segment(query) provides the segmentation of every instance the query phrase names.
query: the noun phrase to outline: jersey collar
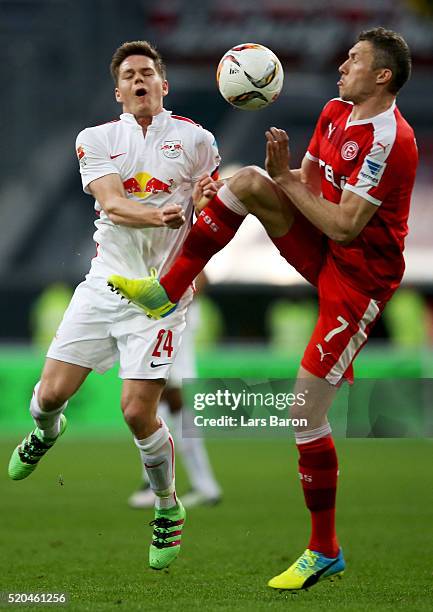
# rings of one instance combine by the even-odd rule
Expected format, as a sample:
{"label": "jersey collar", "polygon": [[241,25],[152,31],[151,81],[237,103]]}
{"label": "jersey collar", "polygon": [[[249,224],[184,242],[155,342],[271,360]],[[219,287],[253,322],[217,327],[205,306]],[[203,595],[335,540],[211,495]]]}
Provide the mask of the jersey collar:
{"label": "jersey collar", "polygon": [[349,116],[346,123],[346,128],[353,126],[367,124],[376,121],[381,118],[384,118],[389,115],[393,115],[396,105],[396,101],[394,100],[390,107],[381,113],[372,117],[370,117],[362,120],[350,121],[351,113]]}
{"label": "jersey collar", "polygon": [[[164,129],[170,116],[171,116],[171,111],[164,109],[161,112],[154,116],[152,122],[146,130],[158,131]],[[134,129],[138,130],[142,130],[142,128],[137,122],[134,115],[130,113],[122,113],[120,116],[121,121],[130,126]]]}

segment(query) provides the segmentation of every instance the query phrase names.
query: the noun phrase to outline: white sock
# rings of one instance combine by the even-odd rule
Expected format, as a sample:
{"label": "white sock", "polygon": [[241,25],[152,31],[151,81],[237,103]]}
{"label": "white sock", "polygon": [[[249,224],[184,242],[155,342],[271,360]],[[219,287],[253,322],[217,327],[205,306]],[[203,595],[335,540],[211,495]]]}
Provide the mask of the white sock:
{"label": "white sock", "polygon": [[37,397],[40,384],[40,380],[35,386],[30,404],[30,411],[35,423],[41,432],[43,437],[47,439],[54,439],[60,434],[60,417],[67,406],[68,401],[64,403],[60,408],[49,411],[44,411],[39,405]]}
{"label": "white sock", "polygon": [[216,498],[221,494],[221,490],[215,479],[202,438],[190,437],[183,437],[182,432],[182,421],[184,432],[195,431],[193,424],[193,416],[190,410],[184,408],[172,416],[173,434],[176,440],[176,444],[182,455],[182,460],[192,487],[196,490],[211,498]]}
{"label": "white sock", "polygon": [[234,212],[239,215],[246,216],[248,215],[248,211],[244,204],[237,198],[225,183],[219,190],[217,194],[219,200],[228,208]]}
{"label": "white sock", "polygon": [[164,421],[159,417],[161,424],[160,428],[148,437],[141,440],[134,438],[135,443],[139,450],[144,465],[146,470],[150,485],[156,496],[156,500],[155,504],[157,508],[170,508],[175,506],[177,502],[175,490],[174,467],[174,445],[173,440]]}

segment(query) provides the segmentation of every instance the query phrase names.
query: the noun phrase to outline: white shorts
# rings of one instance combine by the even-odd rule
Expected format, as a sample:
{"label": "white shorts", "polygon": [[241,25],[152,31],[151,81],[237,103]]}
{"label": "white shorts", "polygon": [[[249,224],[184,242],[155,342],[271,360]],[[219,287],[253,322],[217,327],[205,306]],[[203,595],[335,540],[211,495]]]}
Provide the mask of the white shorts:
{"label": "white shorts", "polygon": [[137,307],[122,300],[119,295],[110,291],[105,279],[87,278],[76,289],[55,336],[48,350],[47,357],[89,368],[102,374],[120,360],[119,376],[123,379],[152,379],[167,378],[180,346],[182,333],[186,324],[185,319],[190,297],[182,301],[174,312],[161,320],[151,320]]}

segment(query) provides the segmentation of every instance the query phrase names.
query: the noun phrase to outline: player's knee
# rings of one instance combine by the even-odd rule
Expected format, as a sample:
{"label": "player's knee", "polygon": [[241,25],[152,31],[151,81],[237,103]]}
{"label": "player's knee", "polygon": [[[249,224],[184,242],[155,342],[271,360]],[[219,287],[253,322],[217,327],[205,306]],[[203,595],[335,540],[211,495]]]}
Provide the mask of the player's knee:
{"label": "player's knee", "polygon": [[236,196],[244,202],[248,209],[248,197],[259,195],[263,187],[265,179],[262,169],[257,166],[252,165],[241,169],[230,179],[229,184],[230,189],[234,192]]}
{"label": "player's knee", "polygon": [[129,403],[122,406],[123,415],[126,423],[132,432],[135,432],[141,429],[145,423],[145,419],[144,410],[139,407],[136,403]]}
{"label": "player's knee", "polygon": [[60,384],[53,382],[46,382],[42,381],[38,391],[38,403],[41,408],[46,411],[55,410],[61,407],[69,399],[69,395],[66,389],[62,388]]}
{"label": "player's knee", "polygon": [[132,396],[124,396],[121,402],[121,406],[125,422],[133,432],[139,430],[148,423],[150,416],[149,412],[146,408],[146,403],[138,396],[130,397]]}

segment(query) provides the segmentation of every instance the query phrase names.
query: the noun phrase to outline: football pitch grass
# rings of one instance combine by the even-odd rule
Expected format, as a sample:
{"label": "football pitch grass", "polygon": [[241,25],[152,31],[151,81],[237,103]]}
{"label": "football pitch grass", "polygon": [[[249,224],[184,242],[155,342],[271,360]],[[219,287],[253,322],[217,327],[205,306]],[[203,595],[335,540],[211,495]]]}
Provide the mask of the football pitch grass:
{"label": "football pitch grass", "polygon": [[[297,594],[269,590],[266,580],[287,568],[306,547],[310,527],[296,471],[296,450],[292,442],[217,440],[208,443],[215,470],[224,488],[224,501],[216,507],[191,509],[188,514],[181,557],[166,571],[149,570],[147,561],[153,513],[128,509],[125,501],[139,481],[140,469],[137,453],[126,431],[118,436],[81,436],[70,428],[32,476],[22,482],[10,482],[5,474],[10,453],[21,435],[1,439],[1,506],[0,539],[1,545],[0,590],[4,593],[68,593],[70,600],[68,606],[0,605],[1,609],[41,609],[157,611],[190,610],[246,611],[277,610],[418,610],[433,610],[433,483],[432,462],[433,440],[337,440],[340,463],[340,485],[338,495],[338,530],[348,566],[344,578],[335,583],[324,582]],[[177,491],[185,491],[187,484],[178,460]]]}

